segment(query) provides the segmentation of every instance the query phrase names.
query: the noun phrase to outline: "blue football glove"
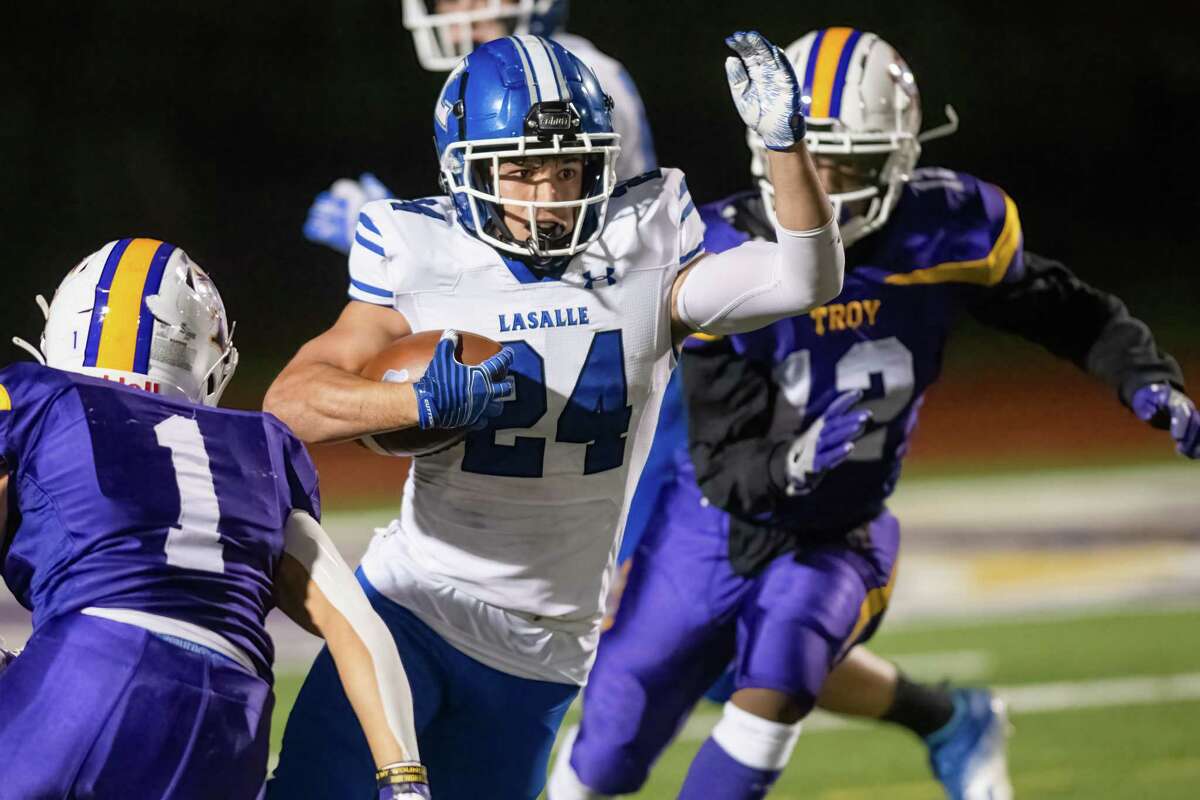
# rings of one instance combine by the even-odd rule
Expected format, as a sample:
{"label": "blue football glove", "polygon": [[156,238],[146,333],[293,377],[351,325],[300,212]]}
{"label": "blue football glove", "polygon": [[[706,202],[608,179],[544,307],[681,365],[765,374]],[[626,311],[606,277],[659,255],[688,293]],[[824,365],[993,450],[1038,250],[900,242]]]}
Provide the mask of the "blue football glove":
{"label": "blue football glove", "polygon": [[377,791],[377,800],[431,800],[426,768],[418,762],[400,762],[386,766],[376,771]]}
{"label": "blue football glove", "polygon": [[455,356],[459,338],[457,331],[447,329],[436,347],[434,356],[421,379],[412,385],[416,394],[420,429],[454,429],[469,427],[475,430],[485,427],[490,418],[497,416],[504,410],[500,400],[513,392],[513,380],[506,377],[513,358],[513,351],[506,346],[497,354],[477,366],[463,365]]}
{"label": "blue football glove", "polygon": [[873,415],[868,410],[851,410],[862,399],[863,391],[857,390],[838,395],[829,406],[790,447],[787,456],[788,496],[805,495],[815,489],[824,475],[845,461],[853,450],[855,441],[863,435]]}
{"label": "blue football glove", "polygon": [[737,55],[726,60],[726,73],[734,103],[745,124],[759,134],[770,150],[788,150],[804,139],[805,125],[801,102],[800,87],[792,65],[785,54],[757,31],[734,33],[724,41]]}
{"label": "blue football glove", "polygon": [[1184,393],[1165,383],[1151,383],[1140,388],[1133,394],[1131,405],[1137,417],[1159,429],[1168,429],[1176,444],[1177,451],[1190,459],[1200,459],[1200,413],[1191,399]]}
{"label": "blue football glove", "polygon": [[371,173],[363,173],[357,182],[351,179],[338,179],[329,190],[318,194],[308,212],[303,231],[305,238],[315,243],[325,245],[341,253],[349,253],[354,237],[360,209],[368,202],[394,196],[390,190]]}

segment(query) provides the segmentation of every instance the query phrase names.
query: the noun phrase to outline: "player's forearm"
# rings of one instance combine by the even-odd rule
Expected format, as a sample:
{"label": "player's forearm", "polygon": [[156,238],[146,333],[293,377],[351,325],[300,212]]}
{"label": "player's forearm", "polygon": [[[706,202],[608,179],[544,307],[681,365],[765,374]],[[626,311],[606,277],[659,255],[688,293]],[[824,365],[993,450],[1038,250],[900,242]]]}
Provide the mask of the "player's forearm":
{"label": "player's forearm", "polygon": [[1132,315],[1120,299],[1081,280],[1062,264],[1029,251],[1023,251],[1024,271],[1019,281],[994,287],[971,308],[975,316],[984,323],[1020,336],[1075,364],[1117,390],[1123,402],[1128,404],[1134,391],[1151,382],[1170,383],[1182,388],[1183,377],[1177,362],[1169,355],[1160,351],[1148,326]]}
{"label": "player's forearm", "polygon": [[775,213],[779,226],[790,231],[812,230],[823,226],[833,218],[832,206],[823,188],[805,145],[801,142],[789,151],[767,151],[768,165],[772,183],[775,189]]}
{"label": "player's forearm", "polygon": [[393,638],[366,598],[353,573],[320,525],[308,513],[292,512],[285,531],[285,554],[276,577],[276,594],[280,608],[302,626],[325,639],[347,695],[366,736],[378,768],[396,762],[419,760],[411,690]]}
{"label": "player's forearm", "polygon": [[809,231],[792,231],[777,227],[778,243],[751,241],[720,253],[705,256],[677,280],[683,282],[676,294],[674,311],[683,330],[723,335],[752,331],[770,324],[776,320],[804,313],[831,300],[840,293],[844,274],[844,251],[836,223],[831,218],[825,226]]}
{"label": "player's forearm", "polygon": [[271,386],[264,399],[264,410],[281,418],[301,440],[313,443],[335,442],[356,438],[364,434],[417,426],[418,422],[416,399],[411,384],[373,382],[325,363],[290,364]]}
{"label": "player's forearm", "polygon": [[[389,726],[382,693],[371,652],[352,626],[336,611],[319,620],[318,626],[334,660],[342,685],[364,732],[377,768],[393,763],[418,760],[416,752],[407,750]],[[381,631],[375,631],[374,636],[391,637],[380,621]]]}

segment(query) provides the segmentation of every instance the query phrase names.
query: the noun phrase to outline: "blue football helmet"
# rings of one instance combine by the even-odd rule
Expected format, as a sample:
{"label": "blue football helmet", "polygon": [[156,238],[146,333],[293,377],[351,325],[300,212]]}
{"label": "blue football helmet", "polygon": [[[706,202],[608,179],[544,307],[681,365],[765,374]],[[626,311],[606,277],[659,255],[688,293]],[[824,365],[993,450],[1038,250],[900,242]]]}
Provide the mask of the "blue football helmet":
{"label": "blue football helmet", "polygon": [[[545,262],[575,255],[593,242],[602,232],[609,199],[615,187],[619,139],[612,126],[612,102],[589,67],[556,42],[533,36],[511,36],[484,44],[467,56],[449,75],[434,109],[434,133],[444,190],[453,198],[458,220],[465,230],[498,250]],[[582,160],[583,184],[580,198],[567,200],[519,200],[502,196],[499,175],[502,160],[573,156]],[[550,236],[539,233],[536,216],[538,208],[575,208],[573,226]],[[530,237],[519,241],[505,224],[503,208],[523,207],[529,214]]]}
{"label": "blue football helmet", "polygon": [[568,0],[402,0],[403,24],[412,34],[419,61],[424,68],[433,71],[449,71],[476,46],[476,36],[473,26],[493,22],[502,26],[503,33],[494,35],[532,35],[549,37],[561,29],[565,22],[568,10]]}

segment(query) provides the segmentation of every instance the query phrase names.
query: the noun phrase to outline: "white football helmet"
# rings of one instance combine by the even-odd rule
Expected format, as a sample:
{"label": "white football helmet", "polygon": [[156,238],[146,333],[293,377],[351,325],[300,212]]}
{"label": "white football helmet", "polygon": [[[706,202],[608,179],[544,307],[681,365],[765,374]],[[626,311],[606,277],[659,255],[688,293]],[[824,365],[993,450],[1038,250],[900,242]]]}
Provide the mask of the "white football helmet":
{"label": "white football helmet", "polygon": [[[807,126],[806,147],[814,156],[857,160],[868,167],[869,179],[860,186],[830,194],[846,246],[885,225],[898,200],[904,183],[909,179],[921,152],[921,142],[951,134],[958,128],[953,108],[946,106],[948,124],[920,134],[922,120],[919,94],[914,77],[898,51],[873,33],[842,27],[811,31],[785,49],[800,84]],[[765,207],[774,223],[774,190],[767,168],[766,146],[752,129],[746,135],[752,155],[751,170],[761,190]],[[848,205],[865,201],[867,205],[861,212],[850,214]]]}
{"label": "white football helmet", "polygon": [[182,249],[154,239],[134,238],[110,242],[78,264],[62,281],[49,305],[40,295],[38,301],[46,318],[40,350],[19,339],[13,340],[47,366],[105,379],[210,406],[217,405],[239,362],[222,301],[211,279]]}
{"label": "white football helmet", "polygon": [[437,12],[438,0],[402,0],[402,23],[412,34],[419,61],[424,68],[431,71],[450,71],[476,46],[471,25],[486,22],[498,22],[505,28],[497,37],[507,35],[532,35],[549,36],[563,24],[567,9],[567,0],[449,0],[441,5],[454,9]]}

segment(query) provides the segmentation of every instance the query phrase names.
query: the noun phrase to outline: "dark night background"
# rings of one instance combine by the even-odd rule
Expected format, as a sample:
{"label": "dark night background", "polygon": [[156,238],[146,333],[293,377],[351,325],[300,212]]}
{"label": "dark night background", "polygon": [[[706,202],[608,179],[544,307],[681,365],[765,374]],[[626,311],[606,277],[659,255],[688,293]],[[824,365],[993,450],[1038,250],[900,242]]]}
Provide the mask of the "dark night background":
{"label": "dark night background", "polygon": [[[7,201],[0,223],[5,252],[0,334],[36,337],[41,325],[32,295],[51,294],[66,269],[107,240],[143,234],[179,243],[215,277],[237,326],[245,369],[230,398],[249,404],[297,344],[330,323],[344,301],[344,258],[302,240],[300,230],[310,199],[337,177],[373,170],[400,196],[436,192],[429,113],[443,77],[420,69],[396,6],[382,0],[333,4],[128,2],[62,3],[6,10],[0,151]],[[1020,205],[1028,247],[1064,260],[1088,280],[1118,292],[1156,329],[1165,348],[1195,354],[1200,284],[1195,257],[1200,247],[1196,106],[1200,96],[1200,63],[1193,25],[1166,3],[1125,4],[1111,11],[1101,4],[1004,2],[576,2],[569,27],[625,63],[642,91],[663,163],[685,169],[697,200],[710,200],[749,185],[748,156],[723,77],[723,35],[738,28],[757,27],[782,46],[815,26],[845,24],[875,30],[906,55],[922,91],[927,127],[943,122],[942,105],[952,102],[963,121],[958,135],[929,145],[921,162],[969,171],[1004,187]],[[0,346],[0,364],[23,356],[6,343]]]}

